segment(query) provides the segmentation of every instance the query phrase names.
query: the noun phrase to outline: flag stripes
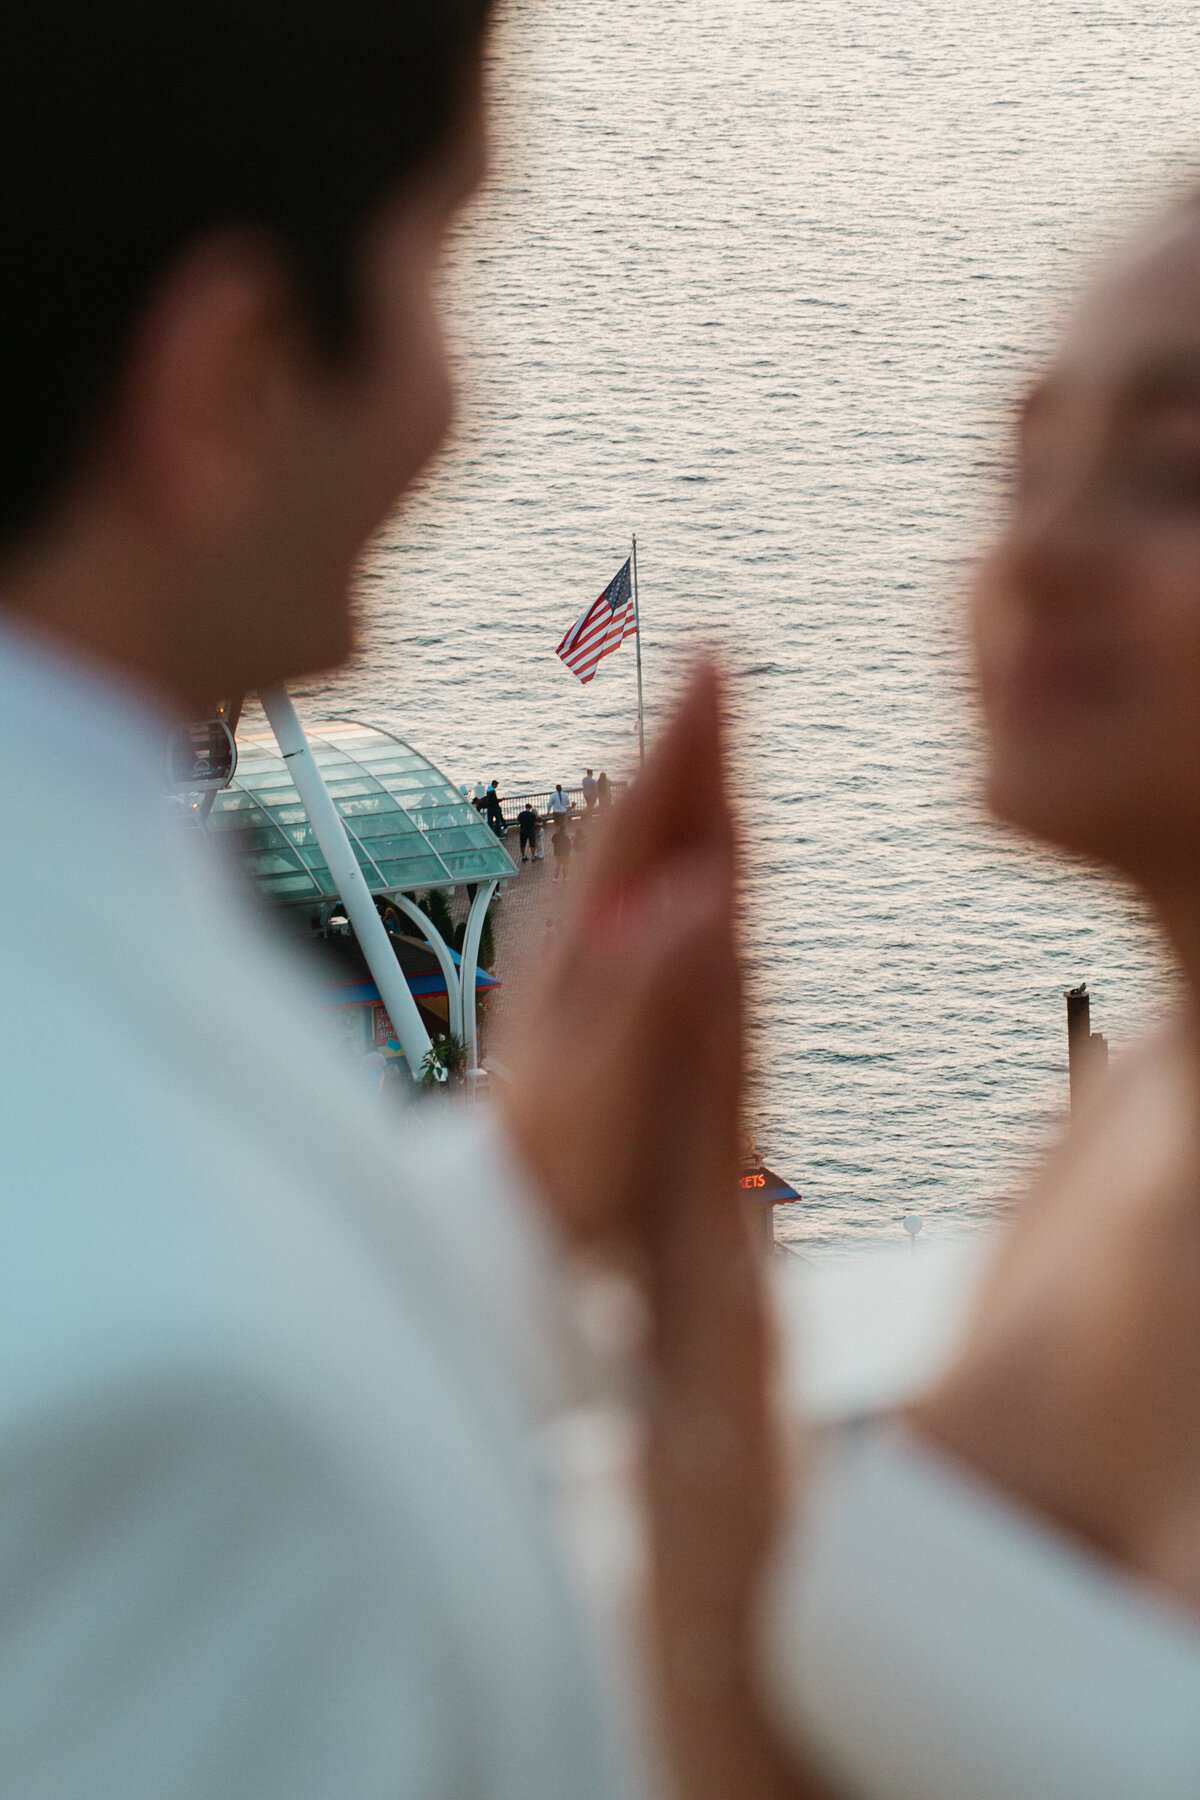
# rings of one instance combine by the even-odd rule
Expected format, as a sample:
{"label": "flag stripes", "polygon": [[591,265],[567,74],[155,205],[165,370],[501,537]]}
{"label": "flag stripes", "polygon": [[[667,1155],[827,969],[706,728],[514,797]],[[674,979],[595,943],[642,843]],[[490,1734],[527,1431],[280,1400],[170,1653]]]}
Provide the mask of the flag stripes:
{"label": "flag stripes", "polygon": [[616,650],[625,639],[636,634],[637,626],[631,574],[631,559],[627,559],[621,569],[598,598],[585,611],[567,632],[557,648],[557,654],[583,684],[594,678],[599,661]]}

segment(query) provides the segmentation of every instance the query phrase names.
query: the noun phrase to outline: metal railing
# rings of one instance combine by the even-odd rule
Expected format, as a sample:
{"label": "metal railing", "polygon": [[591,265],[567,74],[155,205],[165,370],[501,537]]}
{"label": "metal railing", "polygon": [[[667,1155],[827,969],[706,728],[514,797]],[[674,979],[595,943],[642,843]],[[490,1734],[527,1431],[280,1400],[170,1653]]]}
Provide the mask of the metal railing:
{"label": "metal railing", "polygon": [[[541,817],[546,817],[550,801],[556,789],[551,789],[502,795],[499,802],[502,816],[507,824],[514,824],[518,814],[528,802]],[[578,786],[563,786],[563,792],[569,803],[572,816],[582,816],[586,810],[582,788]],[[626,784],[622,782],[610,782],[609,793],[610,800],[615,800]]]}

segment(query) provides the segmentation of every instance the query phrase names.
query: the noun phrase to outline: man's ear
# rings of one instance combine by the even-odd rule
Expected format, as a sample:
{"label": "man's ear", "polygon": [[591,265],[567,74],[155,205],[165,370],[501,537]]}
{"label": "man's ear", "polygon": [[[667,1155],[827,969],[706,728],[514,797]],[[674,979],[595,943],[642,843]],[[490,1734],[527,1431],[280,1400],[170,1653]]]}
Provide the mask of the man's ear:
{"label": "man's ear", "polygon": [[129,499],[155,531],[215,549],[242,535],[261,514],[295,420],[297,388],[306,350],[294,301],[277,258],[251,233],[230,233],[202,243],[178,263],[154,295],[134,341],[127,365],[113,447]]}

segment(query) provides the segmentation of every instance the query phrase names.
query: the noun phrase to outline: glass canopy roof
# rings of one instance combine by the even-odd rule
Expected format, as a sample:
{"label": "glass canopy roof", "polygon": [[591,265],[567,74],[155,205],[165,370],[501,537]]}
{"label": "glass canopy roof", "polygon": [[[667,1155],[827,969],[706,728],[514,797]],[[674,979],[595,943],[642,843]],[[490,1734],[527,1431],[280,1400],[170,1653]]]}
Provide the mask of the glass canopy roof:
{"label": "glass canopy roof", "polygon": [[[305,730],[314,758],[347,831],[369,887],[377,895],[513,877],[515,865],[475,809],[433,765],[405,743],[378,727],[338,720]],[[239,736],[237,769],[231,786],[216,794],[207,829],[227,835],[228,847],[243,861],[268,899],[284,903],[309,903],[336,898],[337,890],[273,736]]]}

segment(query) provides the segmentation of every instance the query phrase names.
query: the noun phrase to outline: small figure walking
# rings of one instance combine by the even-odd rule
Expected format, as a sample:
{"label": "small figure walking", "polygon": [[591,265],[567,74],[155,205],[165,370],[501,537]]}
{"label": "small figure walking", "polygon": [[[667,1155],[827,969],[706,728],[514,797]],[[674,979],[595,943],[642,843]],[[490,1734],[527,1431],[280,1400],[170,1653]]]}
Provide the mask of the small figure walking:
{"label": "small figure walking", "polygon": [[582,789],[586,812],[590,815],[596,803],[597,791],[597,782],[590,767],[585,772],[582,784]]}
{"label": "small figure walking", "polygon": [[527,862],[531,855],[536,857],[538,828],[540,823],[538,815],[527,799],[518,815],[518,819],[521,863]]}
{"label": "small figure walking", "polygon": [[602,770],[597,780],[596,787],[597,806],[604,809],[610,802],[611,796],[609,779],[606,772]]}
{"label": "small figure walking", "polygon": [[552,845],[554,856],[554,881],[568,881],[570,877],[569,872],[569,864],[572,851],[572,841],[565,824],[560,820],[553,834]]}

